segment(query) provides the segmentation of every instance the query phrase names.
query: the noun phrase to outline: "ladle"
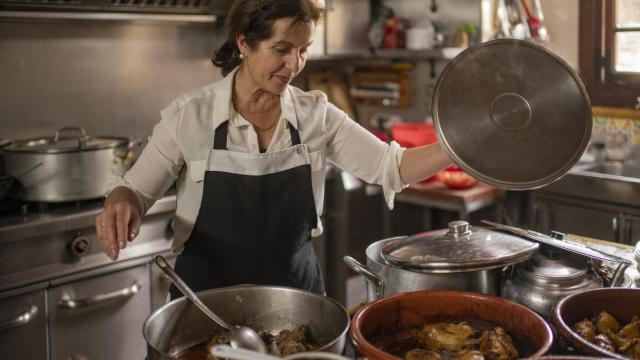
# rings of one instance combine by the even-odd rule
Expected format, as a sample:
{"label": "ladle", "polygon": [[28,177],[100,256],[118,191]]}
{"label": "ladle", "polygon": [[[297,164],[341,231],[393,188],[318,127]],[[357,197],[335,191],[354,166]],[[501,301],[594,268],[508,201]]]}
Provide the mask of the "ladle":
{"label": "ladle", "polygon": [[218,324],[230,331],[230,342],[232,347],[237,348],[242,348],[252,350],[261,353],[267,353],[267,347],[264,342],[254,330],[246,326],[230,325],[211,311],[197,296],[188,286],[183,280],[171,267],[161,255],[157,255],[154,259],[156,263],[160,268],[169,278],[176,287],[206,315]]}

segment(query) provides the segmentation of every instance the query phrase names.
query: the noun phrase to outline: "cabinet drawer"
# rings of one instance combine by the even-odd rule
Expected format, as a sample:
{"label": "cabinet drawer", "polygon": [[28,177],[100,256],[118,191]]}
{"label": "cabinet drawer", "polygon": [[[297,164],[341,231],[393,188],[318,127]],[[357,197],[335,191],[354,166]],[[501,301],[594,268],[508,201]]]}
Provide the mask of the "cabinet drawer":
{"label": "cabinet drawer", "polygon": [[47,359],[47,342],[45,290],[39,290],[34,292],[5,299],[0,302],[0,357],[8,359],[19,360]]}
{"label": "cabinet drawer", "polygon": [[146,355],[146,347],[142,332],[143,324],[150,311],[150,298],[149,263],[132,268],[74,282],[51,288],[48,297],[51,360],[65,360],[73,358],[84,358],[93,360],[108,359],[143,359]]}

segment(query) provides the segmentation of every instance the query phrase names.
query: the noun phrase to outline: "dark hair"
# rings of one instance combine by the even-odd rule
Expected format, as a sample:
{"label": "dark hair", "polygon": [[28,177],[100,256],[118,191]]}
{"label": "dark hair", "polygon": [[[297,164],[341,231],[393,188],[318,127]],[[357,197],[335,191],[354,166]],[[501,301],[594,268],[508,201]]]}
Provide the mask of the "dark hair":
{"label": "dark hair", "polygon": [[315,4],[313,0],[235,0],[231,6],[225,21],[225,30],[227,39],[223,45],[215,52],[215,56],[212,60],[215,66],[221,68],[222,75],[225,76],[241,63],[240,54],[236,41],[238,35],[243,34],[250,48],[254,49],[260,41],[268,39],[272,36],[272,26],[275,21],[282,18],[293,17],[298,22],[317,22],[321,16],[321,11]]}

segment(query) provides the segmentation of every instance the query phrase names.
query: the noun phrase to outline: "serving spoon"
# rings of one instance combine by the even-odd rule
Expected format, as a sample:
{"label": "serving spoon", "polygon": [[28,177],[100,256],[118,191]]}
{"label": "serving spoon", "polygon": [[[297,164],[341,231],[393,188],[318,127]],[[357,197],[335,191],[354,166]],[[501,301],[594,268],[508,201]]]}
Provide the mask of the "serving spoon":
{"label": "serving spoon", "polygon": [[230,343],[233,348],[242,348],[252,350],[261,353],[267,353],[267,347],[256,331],[246,326],[230,325],[210,310],[189,287],[179,275],[174,270],[160,254],[154,257],[155,262],[160,268],[169,278],[176,287],[206,315],[215,322],[226,329],[230,332]]}

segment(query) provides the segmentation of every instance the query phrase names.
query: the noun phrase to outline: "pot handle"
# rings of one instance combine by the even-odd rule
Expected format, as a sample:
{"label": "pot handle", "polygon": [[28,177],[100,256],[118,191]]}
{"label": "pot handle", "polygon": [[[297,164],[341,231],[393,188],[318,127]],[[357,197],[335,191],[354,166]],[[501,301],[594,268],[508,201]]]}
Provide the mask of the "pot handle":
{"label": "pot handle", "polygon": [[143,143],[143,138],[135,138],[130,140],[127,146],[126,150],[122,151],[123,152],[117,151],[115,154],[116,158],[120,160],[121,164],[124,166],[129,166],[133,162],[135,153],[136,153],[135,148],[140,147]]}
{"label": "pot handle", "polygon": [[347,267],[359,274],[364,276],[367,280],[374,284],[375,288],[375,294],[378,299],[383,297],[385,284],[384,283],[384,279],[379,276],[371,271],[365,266],[359,262],[355,259],[349,256],[344,256],[343,261]]}
{"label": "pot handle", "polygon": [[91,137],[87,134],[85,129],[81,127],[64,127],[58,129],[55,133],[54,138],[54,142],[57,143],[60,139],[60,133],[74,131],[79,133],[79,136],[75,137],[78,141],[78,148],[79,150],[83,149],[86,145],[86,143]]}
{"label": "pot handle", "polygon": [[612,276],[608,287],[617,287],[621,286],[624,281],[625,277],[624,277],[626,269],[630,265],[626,263],[619,263],[613,275]]}

